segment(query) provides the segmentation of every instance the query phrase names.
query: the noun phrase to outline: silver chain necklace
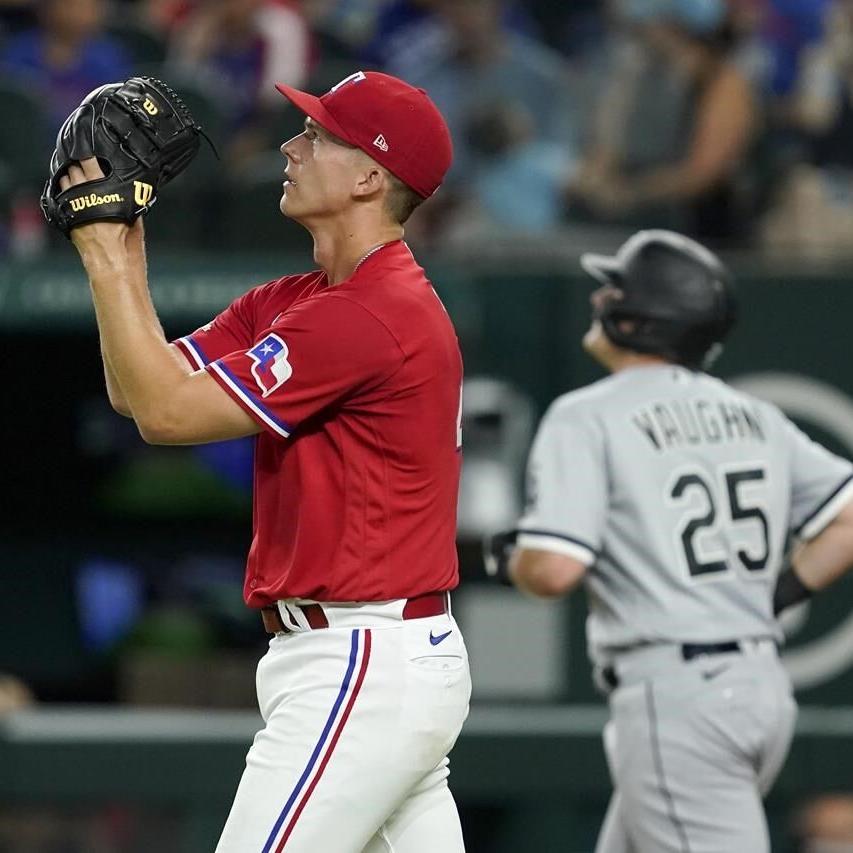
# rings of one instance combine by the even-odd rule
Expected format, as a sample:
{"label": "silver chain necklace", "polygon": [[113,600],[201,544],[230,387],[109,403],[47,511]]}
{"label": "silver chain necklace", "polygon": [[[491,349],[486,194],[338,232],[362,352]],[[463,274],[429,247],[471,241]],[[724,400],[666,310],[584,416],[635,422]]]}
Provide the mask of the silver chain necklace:
{"label": "silver chain necklace", "polygon": [[366,254],[362,256],[353,269],[354,274],[362,264],[372,255],[381,249],[390,244],[390,242],[394,242],[396,241],[389,241],[389,242],[381,243],[374,247],[369,250]]}

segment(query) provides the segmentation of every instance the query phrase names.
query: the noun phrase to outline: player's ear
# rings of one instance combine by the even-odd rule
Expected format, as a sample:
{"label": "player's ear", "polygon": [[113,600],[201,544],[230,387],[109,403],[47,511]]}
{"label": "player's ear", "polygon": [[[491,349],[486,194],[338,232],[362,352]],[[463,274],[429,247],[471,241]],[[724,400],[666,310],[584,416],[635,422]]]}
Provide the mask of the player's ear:
{"label": "player's ear", "polygon": [[371,197],[382,191],[386,186],[386,176],[384,170],[377,164],[371,160],[358,172],[353,194],[357,198],[366,199]]}

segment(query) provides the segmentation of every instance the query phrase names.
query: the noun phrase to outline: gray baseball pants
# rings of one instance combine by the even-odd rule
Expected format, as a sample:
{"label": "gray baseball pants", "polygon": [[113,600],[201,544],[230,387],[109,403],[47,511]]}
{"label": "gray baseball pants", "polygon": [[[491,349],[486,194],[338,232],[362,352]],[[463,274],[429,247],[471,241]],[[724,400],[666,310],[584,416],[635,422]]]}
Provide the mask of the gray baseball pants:
{"label": "gray baseball pants", "polygon": [[678,644],[649,646],[619,656],[614,664],[620,684],[610,695],[611,718],[604,731],[605,748],[614,789],[595,853],[769,853],[770,845],[762,798],[772,785],[786,758],[797,714],[790,683],[771,641],[741,641],[742,652],[701,656],[685,663]]}

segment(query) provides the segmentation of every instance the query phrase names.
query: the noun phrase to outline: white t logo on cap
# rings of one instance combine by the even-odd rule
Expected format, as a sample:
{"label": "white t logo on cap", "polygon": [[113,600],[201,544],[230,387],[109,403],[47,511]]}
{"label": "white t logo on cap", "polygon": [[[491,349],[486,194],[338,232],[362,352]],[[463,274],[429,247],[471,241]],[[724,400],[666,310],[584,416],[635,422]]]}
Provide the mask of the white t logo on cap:
{"label": "white t logo on cap", "polygon": [[380,134],[373,140],[373,145],[377,147],[384,152],[388,152],[389,147],[387,142],[382,134]]}

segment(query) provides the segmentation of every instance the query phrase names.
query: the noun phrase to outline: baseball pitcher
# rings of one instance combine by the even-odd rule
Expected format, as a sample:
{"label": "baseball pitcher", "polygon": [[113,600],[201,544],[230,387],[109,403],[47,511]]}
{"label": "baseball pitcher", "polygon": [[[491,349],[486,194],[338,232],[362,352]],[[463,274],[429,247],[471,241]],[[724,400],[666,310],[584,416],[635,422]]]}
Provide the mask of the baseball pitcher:
{"label": "baseball pitcher", "polygon": [[98,323],[109,398],[116,410],[132,417],[149,444],[191,444],[255,435],[254,525],[243,596],[272,638],[257,671],[258,703],[265,723],[253,743],[216,853],[461,853],[464,847],[458,813],[447,783],[448,756],[467,714],[471,687],[466,647],[450,611],[449,592],[458,583],[455,526],[460,463],[461,355],[450,318],[403,238],[408,215],[440,186],[452,158],[451,136],[441,115],[426,93],[384,73],[358,71],[319,98],[280,84],[280,93],[305,115],[304,130],[281,145],[283,179],[278,209],[312,234],[317,270],[284,276],[243,293],[212,321],[171,345],[163,335],[148,289],[142,220],[162,187],[188,163],[198,146],[199,129],[169,87],[143,77],[101,88],[88,97],[61,130],[42,204],[49,220],[72,239],[89,276]]}
{"label": "baseball pitcher", "polygon": [[[641,231],[611,257],[584,255],[581,266],[601,284],[592,296],[593,319],[583,347],[613,375],[555,400],[541,423],[529,460],[528,505],[517,529],[487,541],[487,567],[526,592],[545,597],[561,596],[582,582],[589,596],[588,648],[597,683],[608,694],[611,716],[603,737],[614,789],[596,853],[761,853],[770,849],[762,801],[784,761],[793,732],[797,706],[776,650],[783,637],[774,613],[829,583],[853,562],[853,467],[809,439],[774,406],[737,391],[703,372],[734,324],[735,302],[731,278],[717,258],[696,242],[668,231]],[[787,570],[791,537],[798,542]]]}

